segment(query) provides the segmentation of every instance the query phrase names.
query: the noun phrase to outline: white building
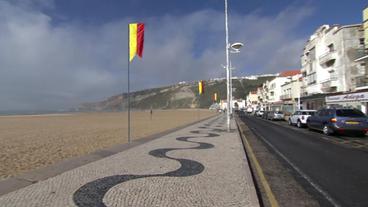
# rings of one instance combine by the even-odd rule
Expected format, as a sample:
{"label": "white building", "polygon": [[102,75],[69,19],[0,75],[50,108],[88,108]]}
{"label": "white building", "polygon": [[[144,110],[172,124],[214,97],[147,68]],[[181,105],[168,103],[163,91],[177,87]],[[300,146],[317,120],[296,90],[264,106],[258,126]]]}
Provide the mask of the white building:
{"label": "white building", "polygon": [[326,25],[319,27],[306,43],[301,60],[302,69],[301,69],[304,79],[301,94],[303,97],[303,104],[305,109],[317,109],[325,105],[324,94],[352,91],[364,86],[361,80],[365,73],[365,67],[358,62],[354,61],[357,56],[357,52],[364,44],[363,32],[361,24],[356,24],[354,25],[347,25],[343,26],[337,25],[330,26]]}
{"label": "white building", "polygon": [[254,91],[250,91],[247,96],[246,101],[246,108],[251,108],[253,112],[254,111],[256,110],[259,104],[259,98],[258,100],[257,90],[252,90]]}
{"label": "white building", "polygon": [[[232,106],[234,110],[237,109],[242,109],[246,108],[246,100],[240,99],[234,100],[234,98],[231,102]],[[220,109],[223,110],[227,110],[227,100],[221,100],[219,106],[220,104]]]}
{"label": "white building", "polygon": [[286,83],[290,82],[293,76],[301,72],[299,71],[301,70],[291,70],[289,71],[285,71],[280,73],[278,77],[276,77],[272,80],[265,83],[266,84],[267,92],[267,98],[266,96],[267,102],[267,110],[275,110],[277,111],[282,110],[283,102],[281,98],[282,92],[283,94],[282,86]]}
{"label": "white building", "polygon": [[292,113],[299,108],[300,93],[300,89],[302,85],[302,76],[300,72],[298,74],[291,76],[291,81],[287,82],[281,86],[282,90],[281,100],[283,101],[283,111],[286,112]]}

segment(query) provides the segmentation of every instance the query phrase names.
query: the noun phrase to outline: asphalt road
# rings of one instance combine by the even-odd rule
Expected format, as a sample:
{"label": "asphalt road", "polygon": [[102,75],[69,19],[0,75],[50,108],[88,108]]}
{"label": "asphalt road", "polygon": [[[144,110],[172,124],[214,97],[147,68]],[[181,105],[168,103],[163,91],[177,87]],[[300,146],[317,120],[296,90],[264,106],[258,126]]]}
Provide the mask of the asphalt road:
{"label": "asphalt road", "polygon": [[295,127],[289,126],[281,122],[273,122],[250,116],[241,118],[255,134],[282,160],[283,160],[290,169],[304,181],[302,185],[306,185],[315,190],[316,194],[326,199],[326,203],[332,206],[368,206],[368,151],[363,150],[352,147],[347,147],[342,144],[336,143],[330,140],[339,138],[329,137],[317,132],[311,132],[306,129],[299,129]]}

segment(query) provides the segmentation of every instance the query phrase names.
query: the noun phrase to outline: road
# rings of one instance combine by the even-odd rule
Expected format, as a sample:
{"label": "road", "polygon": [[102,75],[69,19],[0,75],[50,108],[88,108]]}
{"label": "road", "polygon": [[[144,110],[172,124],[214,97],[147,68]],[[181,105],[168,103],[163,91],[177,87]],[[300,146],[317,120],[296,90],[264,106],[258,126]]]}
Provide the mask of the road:
{"label": "road", "polygon": [[290,126],[283,122],[273,122],[250,116],[245,116],[242,119],[255,134],[260,139],[282,160],[283,160],[290,169],[304,181],[302,185],[315,190],[315,193],[324,198],[329,205],[334,206],[368,206],[368,151],[362,149],[358,149],[348,142],[335,142],[335,140],[343,139],[344,140],[349,139],[346,137],[327,137],[320,133],[294,127]]}

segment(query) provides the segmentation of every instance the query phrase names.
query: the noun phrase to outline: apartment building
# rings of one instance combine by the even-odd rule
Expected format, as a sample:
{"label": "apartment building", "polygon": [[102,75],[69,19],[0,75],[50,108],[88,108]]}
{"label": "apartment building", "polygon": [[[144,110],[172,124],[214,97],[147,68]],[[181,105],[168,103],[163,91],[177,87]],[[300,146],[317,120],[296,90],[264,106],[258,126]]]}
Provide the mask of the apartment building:
{"label": "apartment building", "polygon": [[301,59],[303,82],[301,89],[301,101],[304,109],[317,109],[325,105],[325,98],[327,94],[333,94],[353,91],[367,84],[362,82],[362,78],[365,77],[365,65],[355,61],[358,55],[358,51],[364,46],[364,42],[362,24],[355,24],[353,25],[323,25],[317,29],[315,33],[310,37],[305,46]]}
{"label": "apartment building", "polygon": [[356,108],[367,114],[368,114],[368,70],[367,66],[368,62],[368,7],[363,10],[363,23],[361,29],[364,35],[363,38],[359,38],[359,44],[362,46],[356,50],[356,59],[353,61],[357,64],[364,67],[364,72],[359,74],[355,78],[355,83],[352,85],[356,87],[350,92],[347,92],[340,94],[326,96],[326,105],[331,106],[341,106],[345,107]]}
{"label": "apartment building", "polygon": [[291,76],[290,81],[283,84],[281,87],[282,92],[280,97],[283,103],[283,111],[286,112],[292,113],[300,107],[300,89],[302,85],[303,77],[302,79],[302,75],[299,70],[295,75]]}
{"label": "apartment building", "polygon": [[281,111],[283,107],[284,103],[281,96],[282,96],[283,91],[282,90],[282,86],[287,83],[291,81],[292,77],[293,76],[300,73],[300,70],[288,70],[290,71],[285,71],[280,73],[278,77],[276,77],[270,81],[266,82],[267,94],[267,104],[266,109],[268,110],[272,110]]}
{"label": "apartment building", "polygon": [[257,90],[252,90],[254,91],[250,91],[247,96],[246,100],[246,104],[247,108],[251,108],[253,112],[255,110],[256,110],[259,104],[259,98],[258,100]]}

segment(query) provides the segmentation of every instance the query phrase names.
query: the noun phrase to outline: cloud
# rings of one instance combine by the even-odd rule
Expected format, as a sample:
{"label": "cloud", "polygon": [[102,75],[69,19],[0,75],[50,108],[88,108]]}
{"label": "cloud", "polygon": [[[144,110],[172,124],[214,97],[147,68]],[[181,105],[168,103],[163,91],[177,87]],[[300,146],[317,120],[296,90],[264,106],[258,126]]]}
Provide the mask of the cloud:
{"label": "cloud", "polygon": [[[53,1],[43,0],[29,0],[16,3],[0,1],[0,58],[0,111],[9,110],[27,110],[66,109],[87,101],[99,100],[126,91],[127,74],[127,24],[133,20],[127,18],[96,25],[68,22],[56,25],[52,23],[53,17],[42,12],[42,8],[53,8]],[[202,10],[182,16],[169,15],[144,19],[146,26],[145,50],[143,60],[134,60],[131,66],[132,90],[170,84],[184,80],[188,81],[223,76],[225,71],[219,66],[225,61],[224,20],[223,13],[212,10]],[[256,13],[246,14],[232,14],[230,20],[230,40],[244,42],[246,46],[241,53],[232,56],[233,65],[237,67],[237,75],[280,71],[286,69],[299,67],[299,55],[307,37],[298,37],[294,31],[313,13],[311,7],[298,8],[287,8],[276,16],[262,16]]]}

